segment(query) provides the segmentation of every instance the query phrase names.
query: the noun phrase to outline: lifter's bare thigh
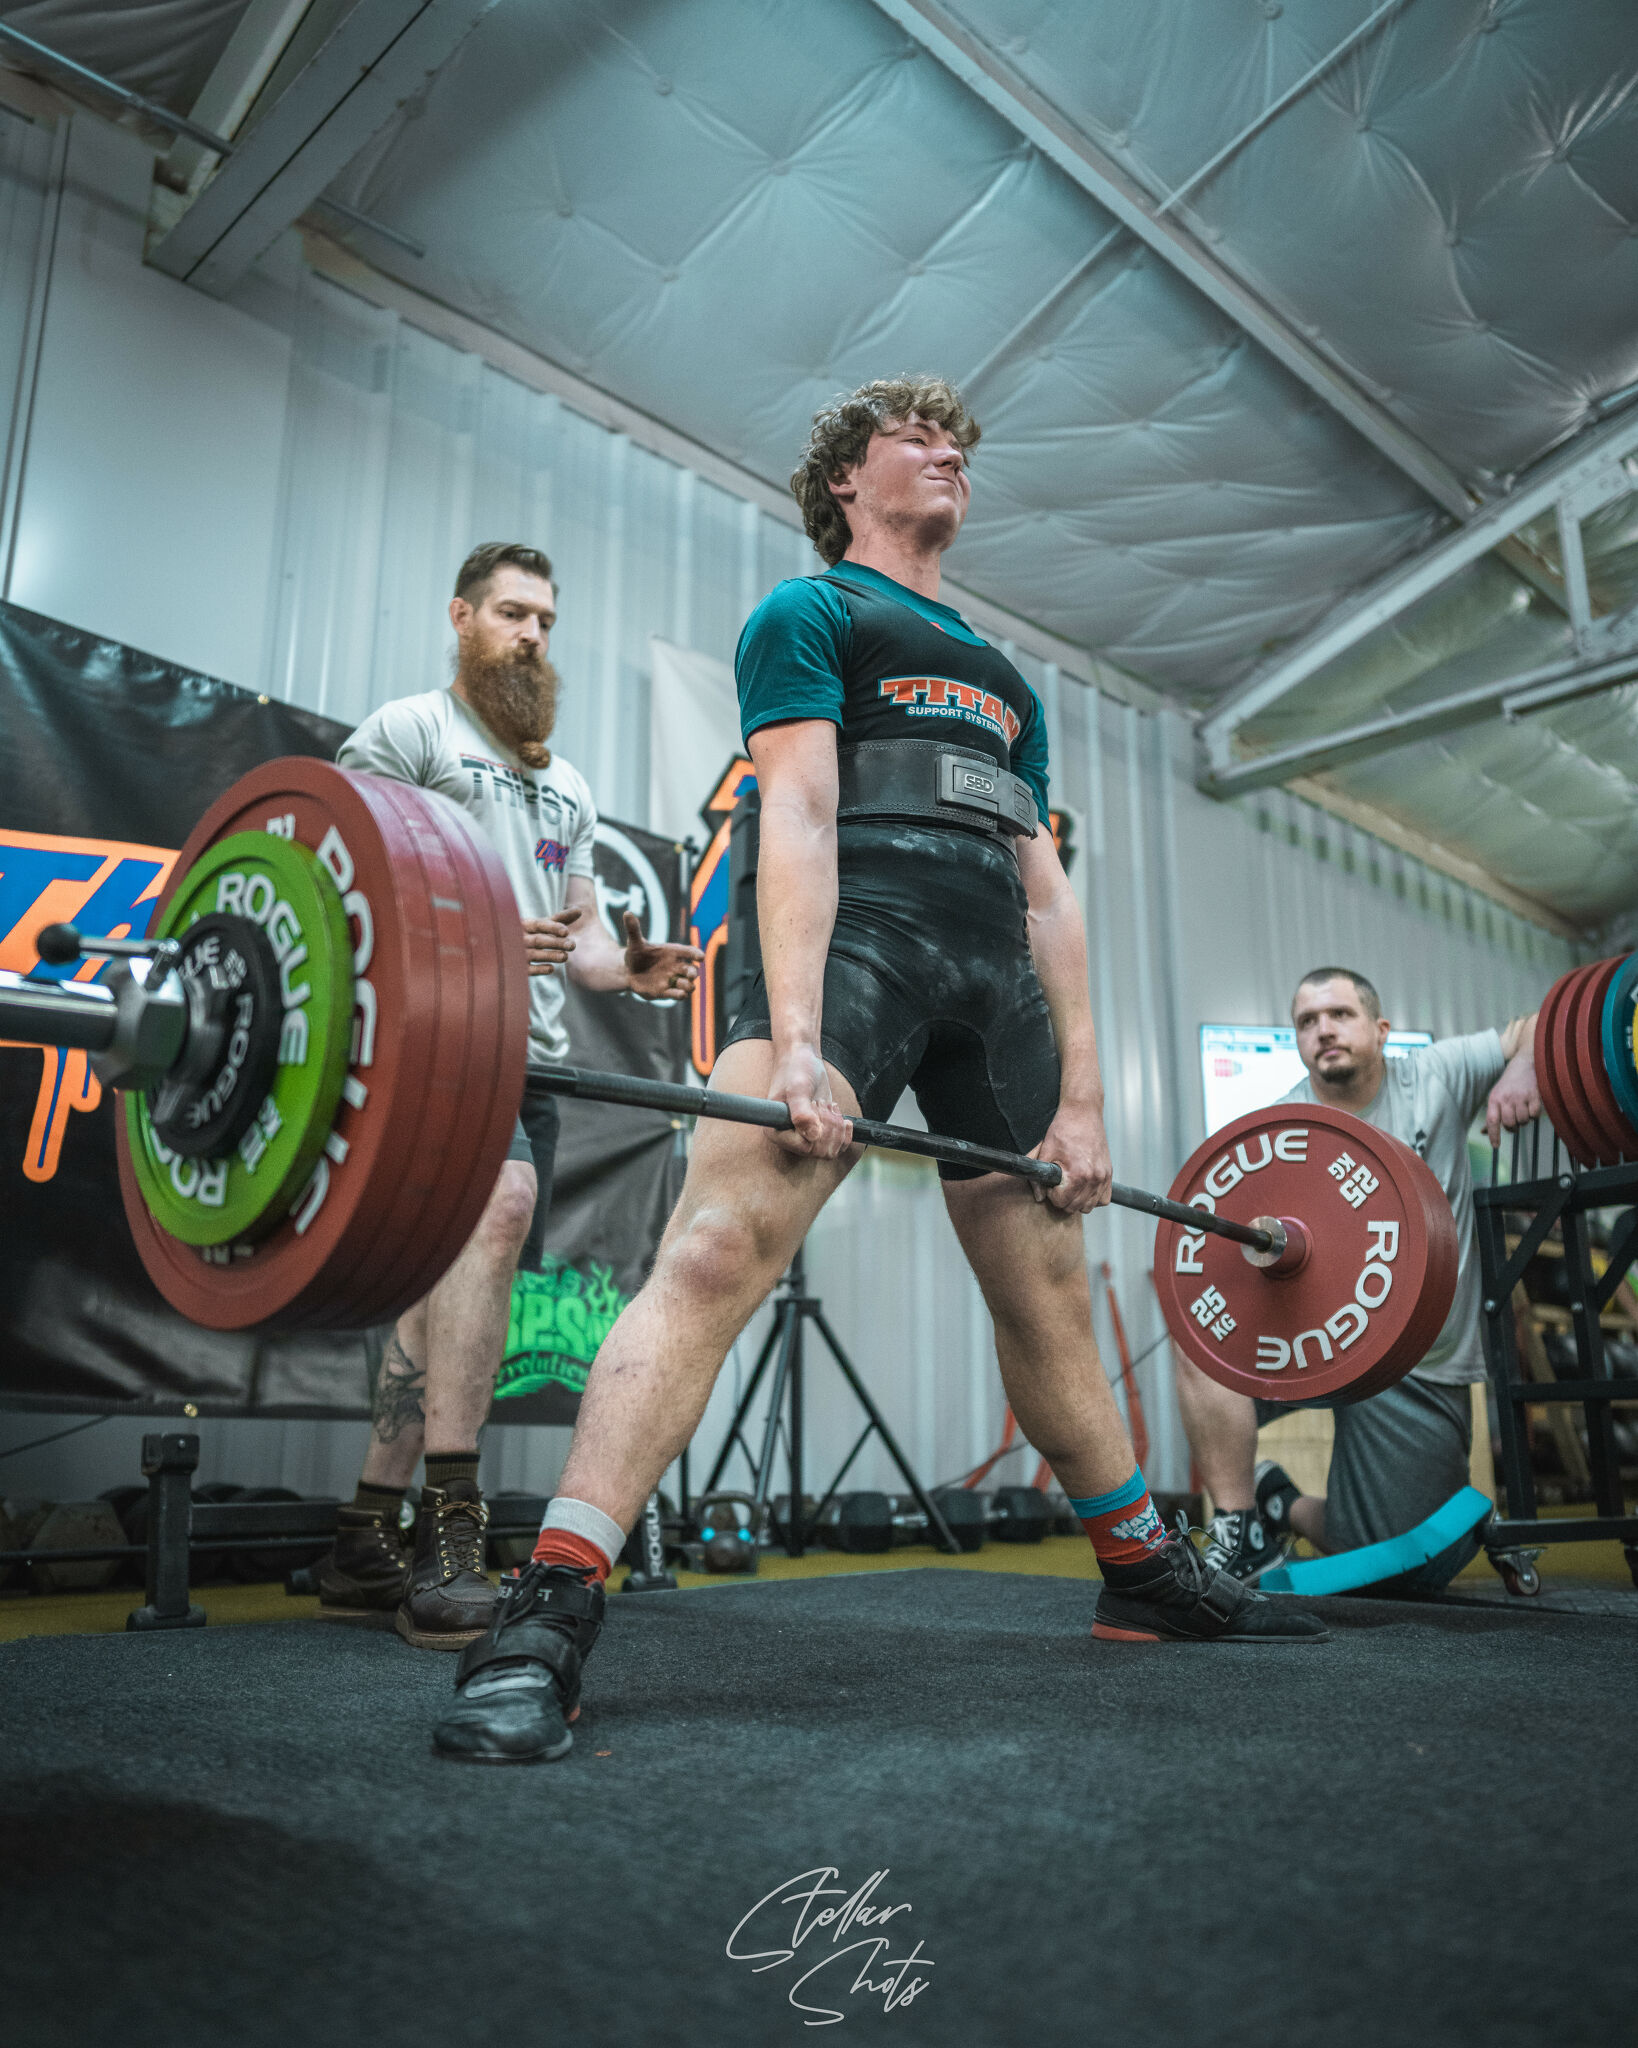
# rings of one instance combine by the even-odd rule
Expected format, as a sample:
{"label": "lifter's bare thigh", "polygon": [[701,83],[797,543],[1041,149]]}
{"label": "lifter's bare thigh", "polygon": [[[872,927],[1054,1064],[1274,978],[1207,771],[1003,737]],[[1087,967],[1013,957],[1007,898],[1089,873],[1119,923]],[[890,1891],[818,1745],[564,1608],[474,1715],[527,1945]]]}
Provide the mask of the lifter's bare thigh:
{"label": "lifter's bare thigh", "polygon": [[[784,1271],[812,1222],[859,1155],[856,1149],[832,1161],[791,1154],[761,1129],[701,1118],[696,1128],[684,1189],[663,1236],[652,1274],[607,1337],[591,1370],[559,1491],[599,1506],[624,1527],[631,1526],[650,1490],[693,1435],[727,1350]],[[713,1084],[724,1092],[764,1096],[773,1070],[773,1049],[768,1041],[746,1040],[725,1048],[713,1071]],[[827,1067],[836,1101],[849,1114],[857,1113],[857,1099],[841,1074]]]}

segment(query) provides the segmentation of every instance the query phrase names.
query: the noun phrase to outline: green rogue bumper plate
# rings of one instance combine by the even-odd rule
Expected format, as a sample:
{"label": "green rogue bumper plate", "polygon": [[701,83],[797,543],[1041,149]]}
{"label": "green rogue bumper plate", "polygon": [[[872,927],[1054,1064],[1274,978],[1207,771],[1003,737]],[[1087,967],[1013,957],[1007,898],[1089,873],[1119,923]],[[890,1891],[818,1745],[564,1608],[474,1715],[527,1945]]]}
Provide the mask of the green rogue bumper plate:
{"label": "green rogue bumper plate", "polygon": [[142,1196],[156,1224],[195,1247],[254,1241],[276,1228],[309,1181],[336,1117],[347,1069],[353,1005],[351,938],[340,894],[313,851],[294,840],[248,831],[211,846],[182,880],[160,921],[156,936],[180,936],[201,916],[221,911],[248,919],[263,928],[278,964],[283,1018],[274,1082],[247,1130],[225,1155],[214,1158],[183,1157],[166,1146],[152,1128],[146,1097],[129,1094],[123,1099],[132,1163]]}

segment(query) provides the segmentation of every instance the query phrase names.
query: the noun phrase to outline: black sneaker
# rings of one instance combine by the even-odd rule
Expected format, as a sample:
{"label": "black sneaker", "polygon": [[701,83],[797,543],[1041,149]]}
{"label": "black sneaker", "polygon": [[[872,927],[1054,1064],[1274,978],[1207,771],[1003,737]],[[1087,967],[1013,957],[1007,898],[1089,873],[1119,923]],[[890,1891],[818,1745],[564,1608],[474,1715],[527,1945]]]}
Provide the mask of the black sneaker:
{"label": "black sneaker", "polygon": [[456,1679],[457,1700],[453,1710],[433,1731],[434,1749],[451,1758],[484,1763],[527,1763],[557,1759],[573,1746],[570,1724],[578,1717],[582,1666],[600,1632],[606,1604],[603,1588],[572,1567],[532,1563],[502,1582],[500,1603],[487,1633],[463,1652]]}
{"label": "black sneaker", "polygon": [[1291,1610],[1251,1590],[1228,1573],[1213,1570],[1185,1534],[1166,1538],[1142,1562],[1130,1565],[1100,1564],[1104,1582],[1097,1605],[1092,1631],[1093,1639],[1121,1642],[1185,1641],[1304,1642],[1326,1640],[1330,1632],[1320,1620]]}
{"label": "black sneaker", "polygon": [[494,1616],[499,1596],[484,1571],[488,1509],[474,1483],[456,1479],[447,1489],[423,1488],[417,1524],[414,1555],[395,1621],[398,1633],[413,1647],[457,1651],[481,1637]]}
{"label": "black sneaker", "polygon": [[1289,1541],[1283,1543],[1271,1535],[1259,1511],[1253,1510],[1221,1511],[1214,1516],[1208,1530],[1204,1554],[1208,1565],[1245,1583],[1254,1583],[1263,1572],[1284,1559],[1289,1548]]}
{"label": "black sneaker", "polygon": [[1279,1464],[1264,1459],[1255,1467],[1255,1495],[1257,1508],[1270,1535],[1289,1544],[1296,1538],[1291,1525],[1291,1509],[1302,1491]]}
{"label": "black sneaker", "polygon": [[396,1521],[390,1523],[380,1515],[345,1506],[338,1511],[337,1535],[331,1550],[313,1570],[319,1593],[321,1614],[342,1616],[396,1609],[403,1596],[409,1576],[409,1556],[401,1542]]}

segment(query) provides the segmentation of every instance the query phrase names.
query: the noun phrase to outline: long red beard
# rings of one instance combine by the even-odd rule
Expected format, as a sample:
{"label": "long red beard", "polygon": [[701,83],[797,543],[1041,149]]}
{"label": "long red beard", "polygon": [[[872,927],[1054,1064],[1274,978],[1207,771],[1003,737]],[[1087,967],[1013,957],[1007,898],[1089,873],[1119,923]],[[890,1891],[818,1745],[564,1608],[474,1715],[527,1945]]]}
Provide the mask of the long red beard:
{"label": "long red beard", "polygon": [[546,744],[554,728],[559,684],[558,673],[546,657],[525,648],[510,653],[490,655],[474,650],[462,663],[458,678],[485,726],[531,770],[548,767],[552,756]]}

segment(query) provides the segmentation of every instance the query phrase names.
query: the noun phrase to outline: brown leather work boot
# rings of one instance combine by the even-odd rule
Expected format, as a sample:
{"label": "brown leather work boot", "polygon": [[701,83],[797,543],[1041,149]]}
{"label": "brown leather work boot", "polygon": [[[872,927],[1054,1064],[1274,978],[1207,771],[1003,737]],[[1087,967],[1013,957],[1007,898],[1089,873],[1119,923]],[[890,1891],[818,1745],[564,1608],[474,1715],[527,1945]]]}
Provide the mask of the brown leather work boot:
{"label": "brown leather work boot", "polygon": [[389,1525],[382,1516],[344,1506],[338,1513],[337,1535],[331,1550],[316,1568],[321,1614],[344,1615],[395,1609],[404,1595],[409,1575],[409,1558],[401,1542],[396,1522]]}
{"label": "brown leather work boot", "polygon": [[456,1651],[486,1632],[500,1596],[483,1572],[488,1508],[474,1483],[458,1479],[448,1489],[424,1488],[421,1498],[413,1560],[395,1623],[398,1633],[414,1647]]}

